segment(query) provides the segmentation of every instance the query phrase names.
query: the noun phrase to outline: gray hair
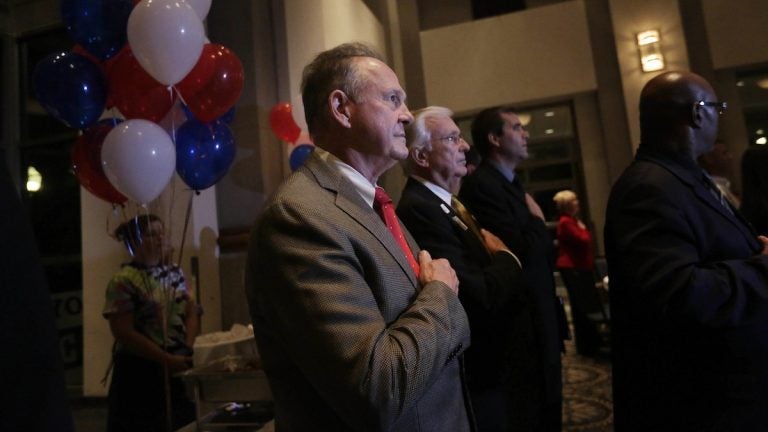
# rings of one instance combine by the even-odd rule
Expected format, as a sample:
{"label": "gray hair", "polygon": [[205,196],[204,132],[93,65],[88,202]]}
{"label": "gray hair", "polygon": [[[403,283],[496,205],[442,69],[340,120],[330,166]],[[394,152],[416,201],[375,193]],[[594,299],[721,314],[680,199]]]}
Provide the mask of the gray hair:
{"label": "gray hair", "polygon": [[[432,135],[426,126],[426,120],[433,118],[452,118],[454,112],[448,108],[439,106],[429,106],[412,112],[414,119],[405,129],[408,149],[410,153],[415,150],[431,150],[431,143]],[[411,157],[407,157],[402,163],[403,169],[407,175],[411,174],[413,170],[413,161]]]}

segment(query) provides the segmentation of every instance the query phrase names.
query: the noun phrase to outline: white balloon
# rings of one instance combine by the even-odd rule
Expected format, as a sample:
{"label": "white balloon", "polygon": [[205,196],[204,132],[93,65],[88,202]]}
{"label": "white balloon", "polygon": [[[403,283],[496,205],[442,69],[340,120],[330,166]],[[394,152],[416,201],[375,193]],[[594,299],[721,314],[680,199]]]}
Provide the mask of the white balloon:
{"label": "white balloon", "polygon": [[189,2],[176,0],[143,0],[133,8],[128,21],[127,30],[128,40],[134,55],[143,68],[154,78],[162,84],[171,85],[178,83],[192,70],[202,53],[205,37],[204,26]]}
{"label": "white balloon", "polygon": [[198,16],[201,21],[205,20],[206,17],[209,11],[211,6],[212,0],[185,0],[191,6]]}
{"label": "white balloon", "polygon": [[147,204],[157,198],[170,181],[175,170],[176,154],[174,145],[168,134],[158,125],[150,121],[142,119],[132,119],[121,123],[114,127],[105,138],[102,145],[101,158],[104,171],[111,184],[126,197],[141,204]]}

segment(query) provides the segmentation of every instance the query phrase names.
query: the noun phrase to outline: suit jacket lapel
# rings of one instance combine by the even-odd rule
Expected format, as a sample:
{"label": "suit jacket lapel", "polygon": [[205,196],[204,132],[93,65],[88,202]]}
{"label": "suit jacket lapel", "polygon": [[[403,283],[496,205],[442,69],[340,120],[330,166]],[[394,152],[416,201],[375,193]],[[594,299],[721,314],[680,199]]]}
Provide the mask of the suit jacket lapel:
{"label": "suit jacket lapel", "polygon": [[[434,204],[446,218],[459,234],[465,245],[483,253],[487,253],[481,239],[477,238],[474,234],[461,220],[453,208],[449,205],[445,204],[443,200],[420,182],[410,177],[407,182],[405,190],[420,196],[425,200]],[[443,209],[443,208],[448,209],[448,214]]]}
{"label": "suit jacket lapel", "polygon": [[507,194],[509,196],[521,202],[527,206],[525,203],[525,199],[524,192],[519,183],[519,179],[515,177],[516,184],[510,181],[495,167],[491,163],[481,163],[477,170],[484,168],[488,175],[494,177],[494,181],[502,185],[503,189]]}
{"label": "suit jacket lapel", "polygon": [[[393,257],[408,276],[415,288],[418,288],[418,281],[404,253],[377,213],[363,199],[350,181],[334,167],[329,165],[313,152],[303,166],[312,173],[320,186],[336,194],[335,204],[339,209],[347,214],[363,228],[374,235],[382,245]],[[415,257],[417,257],[419,250],[414,239],[401,223],[401,227],[408,243]]]}
{"label": "suit jacket lapel", "polygon": [[732,214],[719,202],[708,188],[704,185],[703,180],[695,177],[692,172],[674,163],[662,159],[649,156],[642,157],[660,165],[669,171],[691,189],[695,196],[705,204],[728,220],[732,225],[740,231],[750,244],[755,244],[757,235],[753,230],[751,226],[735,208]]}

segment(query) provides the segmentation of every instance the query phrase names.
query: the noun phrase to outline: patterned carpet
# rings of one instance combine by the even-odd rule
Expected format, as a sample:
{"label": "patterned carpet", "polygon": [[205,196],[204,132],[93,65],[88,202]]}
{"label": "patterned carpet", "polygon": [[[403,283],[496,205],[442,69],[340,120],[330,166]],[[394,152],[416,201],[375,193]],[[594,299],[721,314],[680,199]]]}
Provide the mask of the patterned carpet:
{"label": "patterned carpet", "polygon": [[611,382],[611,368],[608,350],[602,350],[600,354],[594,357],[587,357],[577,354],[573,341],[566,341],[566,353],[563,359],[563,431],[568,432],[613,432],[613,412]]}

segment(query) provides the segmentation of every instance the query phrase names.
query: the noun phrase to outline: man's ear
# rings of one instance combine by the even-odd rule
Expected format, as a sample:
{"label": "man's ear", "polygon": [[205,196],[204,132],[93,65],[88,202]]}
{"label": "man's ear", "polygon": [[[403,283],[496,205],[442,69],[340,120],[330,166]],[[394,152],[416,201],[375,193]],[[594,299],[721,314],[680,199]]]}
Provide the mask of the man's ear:
{"label": "man's ear", "polygon": [[410,155],[412,159],[418,166],[426,168],[429,166],[428,157],[428,151],[424,148],[411,148]]}
{"label": "man's ear", "polygon": [[351,127],[351,113],[350,109],[351,99],[341,90],[336,89],[329,96],[329,103],[331,111],[331,115],[342,127],[349,128]]}
{"label": "man's ear", "polygon": [[694,128],[700,128],[703,121],[702,109],[705,108],[698,104],[692,104],[692,108],[690,114],[690,118],[689,120]]}
{"label": "man's ear", "polygon": [[500,145],[500,136],[497,135],[493,132],[489,132],[487,136],[487,138],[490,144],[495,147],[499,147]]}

